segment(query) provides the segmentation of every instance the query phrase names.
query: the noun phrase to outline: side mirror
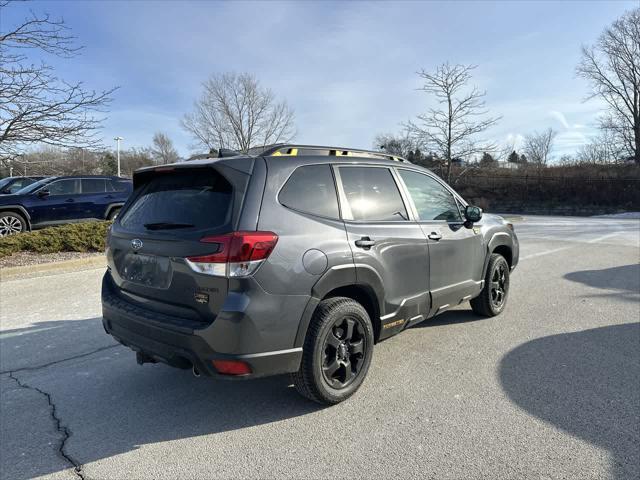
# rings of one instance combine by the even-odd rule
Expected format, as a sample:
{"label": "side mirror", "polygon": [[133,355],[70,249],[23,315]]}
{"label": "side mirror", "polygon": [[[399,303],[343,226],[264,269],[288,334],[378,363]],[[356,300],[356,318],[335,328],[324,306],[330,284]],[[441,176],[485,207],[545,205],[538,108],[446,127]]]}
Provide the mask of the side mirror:
{"label": "side mirror", "polygon": [[480,207],[474,206],[468,205],[470,206],[466,206],[464,214],[465,214],[465,218],[467,222],[472,224],[481,220],[483,212]]}
{"label": "side mirror", "polygon": [[37,196],[41,198],[42,198],[46,197],[50,195],[50,191],[46,188],[43,188],[37,192]]}

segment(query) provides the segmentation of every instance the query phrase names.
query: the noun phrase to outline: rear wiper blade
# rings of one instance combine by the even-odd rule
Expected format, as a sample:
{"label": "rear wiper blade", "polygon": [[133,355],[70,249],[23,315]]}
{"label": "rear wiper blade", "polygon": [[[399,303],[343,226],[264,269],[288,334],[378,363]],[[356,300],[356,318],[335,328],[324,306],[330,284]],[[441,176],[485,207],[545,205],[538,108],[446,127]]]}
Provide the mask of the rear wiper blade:
{"label": "rear wiper blade", "polygon": [[160,222],[159,222],[154,223],[150,223],[144,224],[144,228],[151,230],[179,229],[185,228],[189,228],[194,227],[194,225],[185,223]]}

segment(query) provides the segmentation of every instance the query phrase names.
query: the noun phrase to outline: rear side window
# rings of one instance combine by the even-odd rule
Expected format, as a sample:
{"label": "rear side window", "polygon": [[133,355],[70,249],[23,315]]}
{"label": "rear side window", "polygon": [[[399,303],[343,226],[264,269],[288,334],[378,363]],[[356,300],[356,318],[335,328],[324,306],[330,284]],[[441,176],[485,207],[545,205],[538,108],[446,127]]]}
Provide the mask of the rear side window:
{"label": "rear side window", "polygon": [[339,213],[336,190],[330,165],[310,165],[297,168],[285,184],[279,195],[279,200],[281,204],[289,208],[303,212],[331,218],[339,218]]}
{"label": "rear side window", "polygon": [[224,225],[230,221],[233,188],[229,182],[215,171],[209,169],[194,171],[162,173],[151,179],[143,186],[131,205],[120,217],[120,225],[135,230],[164,230],[189,228],[210,229]]}
{"label": "rear side window", "polygon": [[88,194],[93,193],[105,193],[105,179],[81,179],[82,189],[82,193]]}
{"label": "rear side window", "polygon": [[47,188],[52,196],[59,195],[71,195],[80,193],[79,188],[79,181],[74,179],[65,179],[50,183]]}
{"label": "rear side window", "polygon": [[399,191],[390,170],[386,168],[364,167],[340,167],[340,174],[342,185],[347,201],[343,214],[345,218],[361,221],[400,221],[409,219]]}
{"label": "rear side window", "polygon": [[112,192],[125,192],[131,190],[131,183],[126,181],[120,180],[116,180],[112,179],[107,181],[107,191]]}

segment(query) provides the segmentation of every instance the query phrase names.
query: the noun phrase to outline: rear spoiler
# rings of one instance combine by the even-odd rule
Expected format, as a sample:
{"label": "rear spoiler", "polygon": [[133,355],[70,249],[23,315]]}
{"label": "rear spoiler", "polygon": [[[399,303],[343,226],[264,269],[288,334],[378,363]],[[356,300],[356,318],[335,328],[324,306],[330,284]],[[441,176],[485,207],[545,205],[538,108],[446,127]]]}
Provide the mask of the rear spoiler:
{"label": "rear spoiler", "polygon": [[146,167],[136,170],[133,174],[133,187],[136,188],[145,183],[151,178],[157,175],[169,175],[184,170],[188,170],[210,168],[217,170],[221,173],[226,169],[230,169],[235,170],[247,175],[252,174],[255,158],[246,156],[238,157],[234,156],[231,158],[211,158],[150,167]]}

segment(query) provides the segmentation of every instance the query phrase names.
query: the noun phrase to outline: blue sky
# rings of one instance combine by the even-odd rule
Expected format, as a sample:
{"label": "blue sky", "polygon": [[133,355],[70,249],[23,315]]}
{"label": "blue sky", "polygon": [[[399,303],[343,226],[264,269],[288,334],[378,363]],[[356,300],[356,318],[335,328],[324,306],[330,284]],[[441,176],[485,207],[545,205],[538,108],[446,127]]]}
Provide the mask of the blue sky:
{"label": "blue sky", "polygon": [[416,70],[431,70],[442,62],[478,64],[473,83],[487,91],[487,105],[493,114],[504,117],[487,135],[500,143],[551,126],[559,132],[555,154],[571,153],[595,134],[596,118],[601,106],[597,101],[583,102],[589,88],[574,72],[582,43],[593,43],[605,27],[625,11],[638,5],[639,1],[510,1],[494,2],[439,1],[419,2],[228,2],[116,1],[30,2],[10,7],[0,18],[2,30],[32,10],[64,18],[84,47],[83,56],[69,60],[45,58],[55,66],[61,79],[84,81],[92,90],[119,86],[102,132],[108,145],[116,134],[125,137],[124,147],[148,146],[155,131],[167,132],[182,155],[190,154],[192,140],[180,126],[180,120],[200,94],[201,84],[211,74],[229,71],[253,73],[296,111],[297,142],[371,148],[375,133],[400,131],[400,124],[429,107],[428,97],[415,89],[421,85]]}

